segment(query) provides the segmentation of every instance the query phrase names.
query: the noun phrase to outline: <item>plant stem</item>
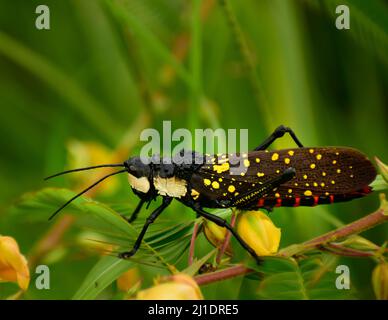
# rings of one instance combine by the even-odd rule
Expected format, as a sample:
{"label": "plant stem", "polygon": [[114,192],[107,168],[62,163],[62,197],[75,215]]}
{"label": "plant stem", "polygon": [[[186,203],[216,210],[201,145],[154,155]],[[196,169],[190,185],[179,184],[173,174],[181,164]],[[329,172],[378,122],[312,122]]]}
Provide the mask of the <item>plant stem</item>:
{"label": "plant stem", "polygon": [[195,279],[198,285],[203,285],[214,282],[228,279],[245,274],[252,272],[254,271],[250,269],[241,264],[238,265],[234,266],[223,270],[197,276]]}
{"label": "plant stem", "polygon": [[194,225],[192,236],[191,238],[189,252],[188,263],[189,267],[193,262],[195,247],[195,242],[197,235],[200,224],[197,221]]}
{"label": "plant stem", "polygon": [[[276,256],[281,257],[291,257],[295,255],[301,254],[307,251],[315,249],[323,249],[323,247],[331,242],[336,241],[351,235],[360,233],[385,222],[388,220],[388,204],[385,199],[385,194],[380,194],[381,204],[380,208],[376,211],[364,217],[349,224],[300,244],[289,246],[280,251]],[[195,279],[199,285],[207,284],[254,272],[254,270],[247,268],[243,264],[239,264],[220,271],[197,276]],[[338,254],[342,254],[339,251]]]}
{"label": "plant stem", "polygon": [[[221,248],[218,252],[216,259],[216,264],[219,265],[221,261],[222,257],[226,250],[229,244],[231,236],[231,232],[229,230],[226,235],[223,243]],[[236,213],[237,212],[233,211],[230,224],[233,228],[236,220]]]}

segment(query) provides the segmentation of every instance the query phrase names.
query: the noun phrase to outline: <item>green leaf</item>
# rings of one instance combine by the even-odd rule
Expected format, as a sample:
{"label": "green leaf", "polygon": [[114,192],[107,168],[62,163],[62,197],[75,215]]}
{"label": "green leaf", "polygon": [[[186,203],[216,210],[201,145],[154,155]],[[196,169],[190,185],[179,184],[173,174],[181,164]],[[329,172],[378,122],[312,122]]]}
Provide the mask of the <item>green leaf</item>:
{"label": "green leaf", "polygon": [[274,257],[265,258],[263,265],[250,265],[248,266],[264,274],[258,286],[257,295],[258,299],[290,299],[295,300],[318,299],[348,299],[354,297],[354,290],[341,290],[337,289],[335,283],[338,276],[333,270],[338,258],[331,255],[327,255],[317,254],[309,257],[298,262],[294,259],[290,259]]}
{"label": "green leaf", "polygon": [[[63,211],[77,215],[82,219],[86,220],[88,225],[94,224],[94,228],[114,233],[118,236],[127,237],[135,237],[137,233],[119,214],[107,206],[84,196],[81,196],[69,204]],[[66,189],[52,188],[46,188],[39,191],[25,194],[17,204],[10,210],[14,216],[23,215],[24,220],[41,221],[47,220],[56,209],[76,194],[75,192]],[[48,221],[47,223],[53,223]]]}
{"label": "green leaf", "polygon": [[[129,261],[124,261],[112,256],[104,257],[95,265],[74,297],[76,299],[93,299],[103,290],[131,266],[138,263],[171,270],[170,261],[176,261],[183,255],[189,244],[194,221],[174,224],[169,221],[155,222],[149,229],[137,254]],[[133,246],[142,227],[143,223],[130,224],[116,212],[106,205],[82,196],[71,203],[64,211],[68,211],[79,217],[79,223],[104,234],[108,244],[113,244],[121,248],[115,250],[123,251]],[[22,215],[27,219],[43,221],[49,217],[52,212],[76,194],[72,191],[65,189],[48,188],[24,195],[11,211],[14,216]]]}
{"label": "green leaf", "polygon": [[183,270],[182,271],[182,272],[188,275],[193,276],[196,274],[203,264],[213,256],[217,250],[218,249],[215,249],[213,250],[200,259],[196,260],[187,268]]}
{"label": "green leaf", "polygon": [[112,257],[104,257],[97,263],[89,273],[80,287],[73,297],[73,299],[78,300],[87,300],[94,299],[108,286],[114,281],[122,274],[128,270],[134,263],[130,261],[124,260],[120,260],[116,258]]}

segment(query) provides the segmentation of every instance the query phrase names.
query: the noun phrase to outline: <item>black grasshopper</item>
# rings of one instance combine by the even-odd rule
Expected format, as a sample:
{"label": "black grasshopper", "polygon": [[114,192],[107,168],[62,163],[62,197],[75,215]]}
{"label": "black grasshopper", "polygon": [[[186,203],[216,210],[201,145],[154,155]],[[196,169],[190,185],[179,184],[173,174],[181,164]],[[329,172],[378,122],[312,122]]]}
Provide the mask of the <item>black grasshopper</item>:
{"label": "black grasshopper", "polygon": [[[229,230],[238,241],[255,259],[260,261],[255,252],[239,235],[229,223],[219,217],[204,210],[204,208],[226,208],[235,207],[243,210],[264,208],[270,211],[273,207],[286,206],[312,206],[346,201],[365,196],[372,191],[369,185],[376,177],[376,170],[368,158],[356,149],[344,147],[304,147],[290,128],[280,125],[266,140],[251,152],[238,154],[203,155],[193,151],[182,151],[174,158],[162,158],[155,156],[145,161],[139,157],[132,157],[121,164],[108,164],[65,171],[49,177],[47,179],[66,173],[104,167],[122,167],[123,169],[105,176],[83,191],[69,200],[54,213],[51,218],[75,199],[105,179],[113,175],[126,172],[133,191],[141,200],[129,219],[129,224],[135,220],[143,205],[161,196],[163,202],[148,217],[132,249],[119,254],[119,258],[128,259],[136,253],[149,226],[168,206],[174,198],[194,210],[197,214]],[[285,133],[289,133],[299,148],[270,151],[266,150],[276,138],[282,137]]]}

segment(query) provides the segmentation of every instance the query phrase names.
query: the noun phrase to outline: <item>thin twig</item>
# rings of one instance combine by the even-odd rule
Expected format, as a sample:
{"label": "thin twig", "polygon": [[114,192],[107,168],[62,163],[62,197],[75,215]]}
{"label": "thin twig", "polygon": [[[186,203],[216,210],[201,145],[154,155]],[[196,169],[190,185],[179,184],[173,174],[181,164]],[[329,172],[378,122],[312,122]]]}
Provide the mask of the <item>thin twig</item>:
{"label": "thin twig", "polygon": [[195,281],[196,281],[198,285],[203,285],[214,282],[232,278],[235,277],[252,272],[254,271],[250,269],[241,264],[219,271],[202,275],[195,277]]}
{"label": "thin twig", "polygon": [[197,235],[200,224],[197,222],[195,222],[191,239],[190,243],[189,254],[188,261],[188,265],[190,265],[193,263],[195,247],[195,242]]}
{"label": "thin twig", "polygon": [[[221,261],[222,257],[226,250],[230,242],[231,235],[231,231],[227,231],[224,241],[220,249],[217,254],[216,260],[216,264],[219,265]],[[236,219],[236,214],[234,210],[231,216],[231,220],[230,224],[233,228],[234,227]]]}

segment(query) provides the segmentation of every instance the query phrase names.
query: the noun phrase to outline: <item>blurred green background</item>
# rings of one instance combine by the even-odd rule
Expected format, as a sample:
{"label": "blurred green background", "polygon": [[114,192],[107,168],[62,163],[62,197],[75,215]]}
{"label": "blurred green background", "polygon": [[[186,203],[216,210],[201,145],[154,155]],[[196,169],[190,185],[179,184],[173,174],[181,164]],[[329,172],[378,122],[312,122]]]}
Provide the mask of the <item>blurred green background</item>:
{"label": "blurred green background", "polygon": [[[22,252],[27,255],[52,226],[54,222],[36,221],[27,215],[15,219],[8,209],[23,193],[50,186],[75,188],[79,182],[63,177],[49,183],[42,180],[44,176],[74,165],[74,161],[87,162],[88,152],[95,149],[100,162],[112,153],[124,160],[140,151],[139,131],[149,127],[161,129],[163,120],[171,120],[174,128],[224,128],[249,129],[249,147],[254,148],[280,124],[291,127],[306,146],[342,145],[358,148],[371,157],[377,156],[387,163],[388,151],[386,146],[388,110],[388,5],[386,1],[342,0],[259,0],[230,1],[202,0],[124,0],[14,1],[0,0],[0,145],[1,149],[0,166],[0,234],[13,236],[19,242]],[[373,211],[378,207],[377,193],[369,197],[348,203],[316,208],[276,209],[271,218],[282,230],[282,246],[305,240],[333,228],[334,217],[346,223]],[[71,298],[98,258],[95,254],[84,255],[74,240],[81,230],[71,227],[55,252],[60,258],[43,259],[52,269],[51,291],[29,289],[25,297],[33,299]],[[360,298],[373,299],[369,276],[375,263],[369,260],[342,259],[344,264],[351,266],[351,278]],[[204,288],[206,298],[244,298],[242,279],[235,279]],[[113,188],[95,195],[96,199],[136,203],[124,177],[119,178],[120,185]],[[335,7],[344,3],[350,7],[351,30],[338,30],[335,26]],[[50,30],[35,29],[36,8],[41,3],[50,7]],[[165,214],[167,218],[194,219],[195,214],[175,203]],[[386,240],[387,226],[380,226],[366,233],[366,237],[380,245]],[[156,271],[141,267],[144,283],[150,283]],[[295,146],[286,136],[275,144],[277,148]],[[15,291],[13,285],[0,285],[0,297]],[[204,253],[211,247],[201,238],[198,245]],[[110,288],[103,298],[111,298],[115,288]],[[94,180],[94,171],[81,177]]]}

